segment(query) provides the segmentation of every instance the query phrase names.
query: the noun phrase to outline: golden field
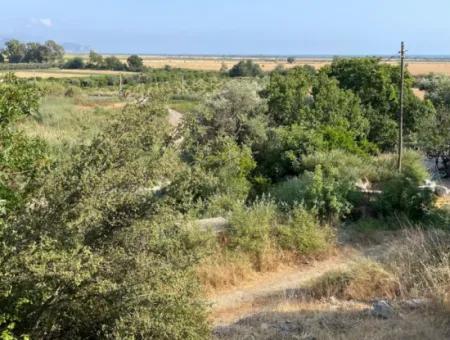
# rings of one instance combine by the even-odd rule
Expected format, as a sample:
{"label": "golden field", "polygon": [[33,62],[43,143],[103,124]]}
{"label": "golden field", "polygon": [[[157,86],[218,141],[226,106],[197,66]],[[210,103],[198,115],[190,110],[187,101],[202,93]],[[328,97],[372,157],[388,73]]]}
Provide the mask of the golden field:
{"label": "golden field", "polygon": [[[158,56],[142,56],[145,65],[154,68],[163,68],[167,65],[176,68],[180,68],[198,70],[219,71],[224,63],[228,69],[244,58],[216,57],[180,57]],[[312,58],[299,58],[292,64],[287,63],[285,59],[265,58],[251,58],[262,67],[263,71],[270,71],[281,65],[286,68],[291,68],[297,66],[310,65],[318,69],[325,65],[330,64],[331,60]],[[450,76],[450,61],[416,60],[409,60],[407,63],[409,71],[414,75],[423,75],[431,73],[438,73],[445,74]],[[116,55],[122,62],[126,62],[128,55]],[[87,60],[88,55],[80,55]],[[67,58],[74,56],[68,55]],[[388,63],[394,63],[392,60]]]}
{"label": "golden field", "polygon": [[[173,57],[143,56],[145,66],[153,68],[163,68],[167,66],[174,68],[179,68],[195,70],[218,71],[225,65],[228,70],[243,58],[183,57]],[[47,70],[23,70],[13,71],[18,77],[29,78],[37,77],[46,78],[64,78],[83,77],[93,75],[131,73],[131,72],[100,70],[72,70],[51,69]],[[298,59],[292,64],[287,63],[285,59],[252,58],[255,62],[259,64],[264,71],[271,71],[280,65],[286,68],[290,68],[298,66],[310,65],[317,69],[329,64],[332,60],[316,59],[310,58]],[[425,61],[411,60],[407,62],[409,71],[414,75],[425,75],[431,73],[438,73],[450,76],[450,61]],[[124,63],[128,56],[123,55],[116,56]],[[80,55],[83,59],[88,60],[88,55]],[[75,55],[67,55],[66,58],[70,58]],[[8,71],[0,71],[1,74]],[[392,60],[388,63],[395,63]]]}

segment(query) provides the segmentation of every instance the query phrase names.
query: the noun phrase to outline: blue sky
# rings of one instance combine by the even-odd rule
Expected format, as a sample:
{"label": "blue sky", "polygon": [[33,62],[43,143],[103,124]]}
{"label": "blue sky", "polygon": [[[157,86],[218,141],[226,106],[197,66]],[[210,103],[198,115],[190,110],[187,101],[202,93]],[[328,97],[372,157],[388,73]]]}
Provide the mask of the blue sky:
{"label": "blue sky", "polygon": [[280,55],[331,54],[381,54],[392,55],[398,51],[400,41],[405,40],[410,54],[450,54],[450,0],[313,0],[142,0],[16,0],[3,3],[0,15],[0,38],[17,38],[25,40],[38,40],[53,39],[59,42],[72,42],[89,46],[101,52],[119,53],[184,54],[276,54]]}

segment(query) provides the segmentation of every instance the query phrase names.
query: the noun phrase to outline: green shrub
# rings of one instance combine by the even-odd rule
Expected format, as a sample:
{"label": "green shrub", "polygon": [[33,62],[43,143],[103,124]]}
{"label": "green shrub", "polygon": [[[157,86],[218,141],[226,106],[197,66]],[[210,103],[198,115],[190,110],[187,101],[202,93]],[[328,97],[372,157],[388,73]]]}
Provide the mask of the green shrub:
{"label": "green shrub", "polygon": [[81,69],[85,68],[85,64],[84,60],[80,57],[74,57],[74,58],[67,60],[63,66],[63,68],[68,69]]}
{"label": "green shrub", "polygon": [[404,214],[408,217],[416,220],[426,217],[434,202],[435,197],[430,190],[419,189],[419,186],[423,184],[428,175],[421,155],[413,151],[407,151],[404,156],[403,163],[402,172],[398,174],[395,155],[384,155],[377,158],[374,163],[374,167],[375,173],[371,174],[375,181],[382,192],[375,204],[376,209],[382,214],[386,216],[397,214]]}
{"label": "green shrub", "polygon": [[301,207],[297,207],[292,212],[286,225],[281,225],[276,228],[277,240],[282,249],[294,251],[301,255],[309,255],[325,251],[330,245],[332,237],[332,230],[326,225],[322,226],[315,215]]}
{"label": "green shrub", "polygon": [[270,192],[277,202],[286,204],[290,206],[297,204],[302,204],[309,210],[317,211],[321,219],[330,219],[341,218],[348,214],[353,207],[355,184],[360,177],[363,166],[363,161],[357,157],[339,151],[335,151],[330,153],[318,153],[305,158],[303,162],[303,167],[307,170],[300,176],[278,184],[273,187]]}
{"label": "green shrub", "polygon": [[271,239],[271,235],[274,225],[276,224],[277,212],[276,206],[270,201],[258,201],[250,207],[240,206],[233,212],[230,218],[230,227],[226,230],[229,237],[229,246],[233,249],[251,253],[257,257],[260,256],[266,247],[270,246]]}
{"label": "green shrub", "polygon": [[260,76],[264,73],[263,72],[259,64],[254,63],[252,60],[242,60],[237,64],[232,67],[229,71],[230,78],[231,77],[255,77]]}
{"label": "green shrub", "polygon": [[206,252],[210,240],[201,233],[193,233],[188,227],[191,223],[159,201],[159,196],[151,190],[155,185],[171,180],[178,167],[178,162],[169,144],[171,130],[166,119],[166,103],[154,94],[145,105],[128,107],[88,144],[74,147],[65,161],[57,165],[53,171],[39,182],[40,189],[16,217],[11,216],[11,224],[0,227],[0,254],[3,262],[0,268],[0,327],[11,326],[10,333],[17,337],[61,339],[112,338],[171,339],[196,339],[209,337],[205,311],[193,268]]}

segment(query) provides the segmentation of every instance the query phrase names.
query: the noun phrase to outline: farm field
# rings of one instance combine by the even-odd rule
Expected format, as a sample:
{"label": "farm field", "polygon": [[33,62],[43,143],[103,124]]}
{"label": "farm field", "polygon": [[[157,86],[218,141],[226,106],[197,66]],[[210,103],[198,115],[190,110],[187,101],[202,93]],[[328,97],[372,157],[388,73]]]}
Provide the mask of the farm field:
{"label": "farm field", "polygon": [[55,69],[40,70],[6,71],[0,71],[0,75],[9,72],[14,72],[17,77],[22,78],[32,78],[39,77],[44,79],[53,78],[81,78],[93,75],[108,75],[129,74],[133,74],[133,72],[114,71],[108,70],[75,70],[59,69],[55,68]]}
{"label": "farm field", "polygon": [[[218,58],[196,57],[142,56],[145,66],[156,68],[164,68],[166,65],[174,68],[180,68],[196,70],[214,71],[218,71],[225,65],[229,69],[239,61],[247,58],[243,57],[239,58]],[[263,71],[270,71],[281,65],[286,68],[290,68],[298,66],[310,65],[317,69],[322,67],[331,63],[331,60],[322,59],[306,58],[297,59],[292,65],[283,59],[257,58],[251,58],[260,65]],[[414,75],[423,75],[431,73],[438,73],[450,75],[450,61],[433,61],[411,60],[407,62],[409,71]],[[122,62],[126,62],[128,56],[124,55],[116,55]],[[88,60],[88,55],[81,55],[84,59]],[[67,58],[72,57],[75,55],[68,55]],[[389,63],[395,63],[390,60]]]}

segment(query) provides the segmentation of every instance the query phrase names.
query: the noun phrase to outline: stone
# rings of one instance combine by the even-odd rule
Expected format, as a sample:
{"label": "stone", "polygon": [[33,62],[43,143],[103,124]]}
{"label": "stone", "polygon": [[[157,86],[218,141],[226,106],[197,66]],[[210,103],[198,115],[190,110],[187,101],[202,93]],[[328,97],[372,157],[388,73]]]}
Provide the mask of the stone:
{"label": "stone", "polygon": [[393,308],[388,302],[384,300],[380,300],[373,303],[371,311],[371,315],[372,315],[379,318],[386,319],[393,317],[396,314]]}

